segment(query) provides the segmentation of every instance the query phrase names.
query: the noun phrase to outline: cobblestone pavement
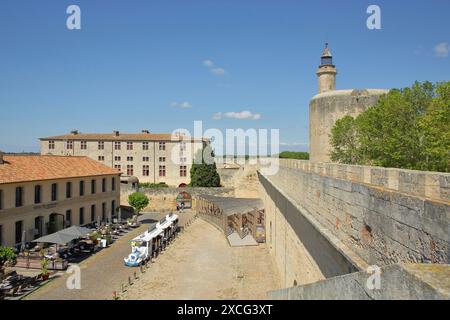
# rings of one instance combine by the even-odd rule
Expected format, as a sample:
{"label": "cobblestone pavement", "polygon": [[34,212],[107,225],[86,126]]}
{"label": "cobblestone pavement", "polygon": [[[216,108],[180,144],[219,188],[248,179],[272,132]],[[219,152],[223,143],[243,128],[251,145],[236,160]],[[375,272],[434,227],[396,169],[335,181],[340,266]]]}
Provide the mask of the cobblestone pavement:
{"label": "cobblestone pavement", "polygon": [[[66,286],[66,282],[69,275],[63,274],[43,287],[29,295],[26,299],[39,300],[79,300],[83,299],[90,300],[97,300],[112,299],[113,295],[113,291],[120,291],[122,283],[126,283],[129,276],[139,269],[125,267],[122,259],[130,253],[130,246],[129,241],[136,236],[141,233],[152,224],[162,218],[163,214],[153,213],[141,215],[140,219],[143,223],[142,226],[128,233],[120,238],[111,246],[103,250],[79,264],[81,268],[81,290],[69,290]],[[193,216],[193,212],[186,212],[180,215],[180,224],[183,225],[187,220]]]}
{"label": "cobblestone pavement", "polygon": [[280,287],[279,281],[267,251],[265,245],[246,247],[230,247],[223,233],[205,221],[198,219],[193,223],[175,241],[150,267],[120,298],[127,299],[181,299],[266,299],[266,292]]}

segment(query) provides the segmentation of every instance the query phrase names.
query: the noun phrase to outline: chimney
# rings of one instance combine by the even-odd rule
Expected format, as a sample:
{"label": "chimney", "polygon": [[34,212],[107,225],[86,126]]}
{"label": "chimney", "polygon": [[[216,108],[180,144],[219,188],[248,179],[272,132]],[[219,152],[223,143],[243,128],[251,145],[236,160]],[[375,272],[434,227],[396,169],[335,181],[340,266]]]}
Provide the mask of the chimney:
{"label": "chimney", "polygon": [[3,159],[4,154],[0,149],[0,165],[4,164],[4,160]]}
{"label": "chimney", "polygon": [[118,137],[120,134],[120,132],[116,130],[114,131],[113,132],[114,136]]}
{"label": "chimney", "polygon": [[71,133],[73,135],[78,135],[79,133],[79,131],[77,130],[72,130]]}
{"label": "chimney", "polygon": [[151,132],[148,130],[144,129],[140,131],[145,134],[149,134]]}

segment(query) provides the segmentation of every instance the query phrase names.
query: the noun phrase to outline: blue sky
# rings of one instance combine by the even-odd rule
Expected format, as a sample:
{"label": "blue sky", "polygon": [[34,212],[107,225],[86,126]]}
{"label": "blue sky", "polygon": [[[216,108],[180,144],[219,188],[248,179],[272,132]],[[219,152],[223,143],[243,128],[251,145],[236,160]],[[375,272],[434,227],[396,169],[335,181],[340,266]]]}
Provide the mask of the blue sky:
{"label": "blue sky", "polygon": [[[279,128],[283,149],[308,150],[308,102],[317,92],[316,70],[325,40],[329,42],[339,74],[337,82],[338,89],[359,88],[388,88],[409,86],[415,81],[450,81],[450,58],[448,54],[450,39],[450,2],[442,0],[426,1],[407,1],[319,0],[315,1],[263,0],[163,0],[159,1],[91,0],[82,1],[46,0],[36,1],[2,0],[0,6],[0,149],[7,151],[39,151],[37,138],[68,132],[74,128],[84,132],[110,132],[117,129],[124,132],[135,132],[145,128],[153,132],[171,132],[178,127],[193,130],[193,120],[202,120],[205,128]],[[70,31],[66,27],[66,8],[72,4],[80,5],[82,13],[82,29]],[[367,8],[371,4],[380,5],[382,12],[382,30],[368,30],[366,26]],[[251,114],[239,113],[247,109]]]}

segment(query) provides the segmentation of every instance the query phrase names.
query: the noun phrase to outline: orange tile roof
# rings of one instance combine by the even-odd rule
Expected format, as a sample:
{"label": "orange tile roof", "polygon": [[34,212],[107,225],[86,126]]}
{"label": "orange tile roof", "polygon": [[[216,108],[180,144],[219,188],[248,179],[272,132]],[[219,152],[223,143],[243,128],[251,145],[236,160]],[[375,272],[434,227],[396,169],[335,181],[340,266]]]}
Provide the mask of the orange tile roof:
{"label": "orange tile roof", "polygon": [[50,156],[49,155],[41,156],[5,156],[3,157],[4,163],[0,165],[0,184],[35,181],[83,177],[105,175],[117,175],[121,173],[117,170],[109,167],[87,157]]}
{"label": "orange tile roof", "polygon": [[[172,134],[144,133],[129,134],[127,133],[119,133],[119,135],[115,135],[114,133],[100,133],[102,134],[90,133],[87,134],[83,133],[79,133],[75,134],[71,133],[71,134],[41,138],[39,140],[95,140],[118,141],[179,141],[183,139],[180,135],[178,139],[172,140]],[[200,141],[202,140],[196,137],[195,141]]]}

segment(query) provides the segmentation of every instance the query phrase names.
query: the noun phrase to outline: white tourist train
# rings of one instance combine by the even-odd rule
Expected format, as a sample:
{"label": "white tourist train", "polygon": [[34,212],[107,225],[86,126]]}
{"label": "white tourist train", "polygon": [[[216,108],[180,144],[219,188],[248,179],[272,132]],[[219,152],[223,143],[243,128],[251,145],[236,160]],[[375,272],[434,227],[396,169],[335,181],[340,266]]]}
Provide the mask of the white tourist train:
{"label": "white tourist train", "polygon": [[173,213],[167,215],[151,228],[142,234],[131,240],[131,253],[124,260],[125,265],[131,267],[135,267],[143,265],[153,257],[156,257],[160,251],[165,249],[170,241],[174,238],[178,228],[178,215]]}

